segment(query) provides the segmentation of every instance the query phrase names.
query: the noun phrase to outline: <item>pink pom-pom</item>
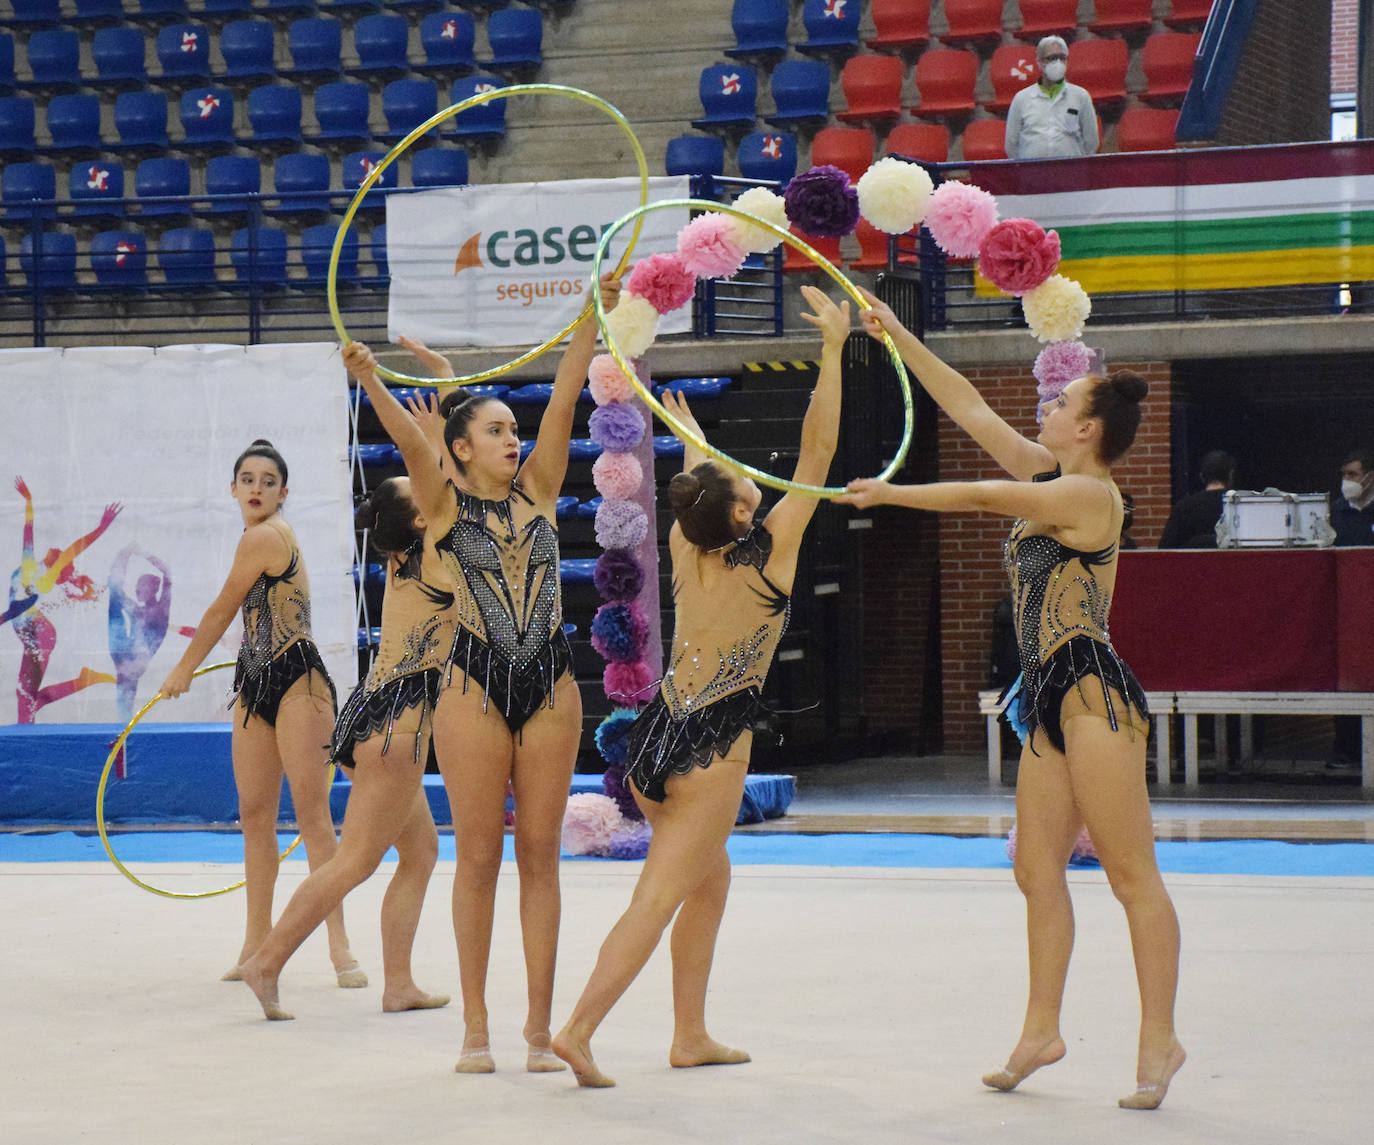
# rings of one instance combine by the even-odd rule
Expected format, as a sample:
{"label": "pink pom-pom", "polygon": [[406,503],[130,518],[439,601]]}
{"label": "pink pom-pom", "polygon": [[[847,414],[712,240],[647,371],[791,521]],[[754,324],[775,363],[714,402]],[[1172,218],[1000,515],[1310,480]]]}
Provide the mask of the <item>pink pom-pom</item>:
{"label": "pink pom-pom", "polygon": [[1008,859],[1014,862],[1015,858],[1017,835],[1016,825],[1014,823],[1009,832],[1006,844],[1006,852]]}
{"label": "pink pom-pom", "polygon": [[572,795],[568,798],[562,826],[561,841],[563,851],[575,855],[604,855],[608,853],[612,838],[624,826],[624,818],[616,802],[604,794],[584,793]]}
{"label": "pink pom-pom", "polygon": [[647,300],[661,316],[683,306],[694,297],[697,276],[684,264],[682,257],[672,253],[659,253],[640,260],[635,265],[626,283],[626,291]]}
{"label": "pink pom-pom", "polygon": [[1094,844],[1085,825],[1082,829],[1073,849],[1072,860],[1098,860],[1098,855]]}
{"label": "pink pom-pom", "polygon": [[1060,260],[1060,240],[1056,231],[1047,232],[1032,220],[1021,218],[1011,218],[995,224],[980,246],[978,268],[982,276],[1004,293],[1019,296],[1040,285],[1056,271]]}
{"label": "pink pom-pom", "polygon": [[633,386],[610,353],[596,355],[591,361],[588,372],[589,386],[593,398],[598,406],[614,402],[628,402],[634,394]]}
{"label": "pink pom-pom", "polygon": [[680,231],[677,238],[677,251],[687,269],[699,278],[727,278],[738,272],[746,257],[746,252],[737,239],[736,228],[730,217],[711,211],[696,218]]}
{"label": "pink pom-pom", "polygon": [[604,452],[594,461],[592,473],[595,489],[605,498],[627,500],[637,493],[643,483],[643,467],[633,453],[617,452]]}
{"label": "pink pom-pom", "polygon": [[1042,400],[1057,396],[1069,383],[1098,369],[1097,353],[1079,341],[1060,341],[1047,344],[1037,356],[1031,370],[1037,381],[1037,394]]}
{"label": "pink pom-pom", "polygon": [[644,508],[635,502],[621,499],[604,498],[597,510],[594,521],[596,539],[603,549],[620,548],[636,550],[648,533],[648,519]]}
{"label": "pink pom-pom", "polygon": [[998,211],[995,198],[985,190],[957,181],[949,181],[937,188],[930,197],[923,220],[935,242],[950,256],[960,258],[977,256],[983,241],[997,223]]}
{"label": "pink pom-pom", "polygon": [[603,673],[603,684],[606,695],[618,703],[632,706],[648,702],[652,697],[658,683],[649,667],[643,660],[628,662],[609,662]]}

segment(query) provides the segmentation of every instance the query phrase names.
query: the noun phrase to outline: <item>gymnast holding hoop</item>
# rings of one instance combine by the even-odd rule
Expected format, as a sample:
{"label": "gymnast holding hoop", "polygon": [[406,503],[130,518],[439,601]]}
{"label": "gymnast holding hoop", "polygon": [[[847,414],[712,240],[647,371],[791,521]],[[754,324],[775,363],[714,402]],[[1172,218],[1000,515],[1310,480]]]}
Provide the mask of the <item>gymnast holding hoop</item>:
{"label": "gymnast holding hoop", "polygon": [[[595,968],[567,1024],[553,1040],[554,1051],[571,1066],[580,1086],[603,1087],[615,1084],[594,1063],[590,1042],[600,1023],[642,969],[676,913],[672,934],[674,1032],[668,1060],[675,1067],[748,1062],[749,1054],[714,1041],[705,1028],[706,985],[730,883],[730,864],[725,845],[740,809],[762,686],[785,628],[800,544],[818,501],[790,491],[757,523],[753,522],[762,494],[754,480],[730,472],[685,438],[684,470],[668,486],[676,521],[669,534],[676,622],[666,672],[657,694],[629,729],[626,775],[653,830],[646,860],[629,906],[602,945]],[[849,303],[837,307],[819,289],[801,288],[813,312],[801,315],[823,333],[818,380],[804,419],[794,482],[823,485],[837,444],[841,393],[841,352],[850,330]],[[684,399],[668,390],[660,400],[691,434],[702,434]]]}
{"label": "gymnast holding hoop", "polygon": [[[312,871],[332,858],[338,844],[329,806],[328,746],[334,722],[336,691],[311,635],[309,581],[295,534],[280,512],[288,494],[286,462],[268,440],[257,439],[235,460],[231,493],[239,505],[245,527],[224,585],[202,618],[185,653],[160,687],[161,696],[174,699],[188,690],[194,672],[242,608],[244,631],[234,681],[232,756],[244,845],[247,909],[245,940],[236,963],[222,980],[240,980],[242,967],[272,930],[272,900],[279,864],[276,832],[283,770],[289,783],[299,829]],[[350,950],[340,907],[326,918],[330,953],[339,987],[366,987],[367,979]]]}
{"label": "gymnast holding hoop", "polygon": [[874,295],[864,292],[872,308],[862,315],[864,327],[875,339],[886,331],[935,402],[1016,480],[896,486],[874,479],[853,480],[841,501],[860,508],[888,504],[939,512],[986,512],[1017,518],[1004,550],[1015,601],[1022,676],[1012,690],[1009,712],[1025,730],[1017,787],[1016,880],[1027,902],[1029,997],[1022,1033],[1004,1068],[982,1078],[989,1087],[1008,1092],[1037,1069],[1061,1059],[1066,1051],[1059,1027],[1063,991],[1074,938],[1074,919],[1064,867],[1085,824],[1109,881],[1128,918],[1141,1002],[1136,1091],[1118,1101],[1123,1108],[1154,1109],[1162,1103],[1172,1077],[1187,1057],[1173,1029],[1179,952],[1178,918],[1158,870],[1145,776],[1148,714],[1144,692],[1108,640],[1108,614],[1124,507],[1110,468],[1133,443],[1147,384],[1130,371],[1078,378],[1046,405],[1037,441],[1025,439],[992,411],[970,382],[932,354]]}

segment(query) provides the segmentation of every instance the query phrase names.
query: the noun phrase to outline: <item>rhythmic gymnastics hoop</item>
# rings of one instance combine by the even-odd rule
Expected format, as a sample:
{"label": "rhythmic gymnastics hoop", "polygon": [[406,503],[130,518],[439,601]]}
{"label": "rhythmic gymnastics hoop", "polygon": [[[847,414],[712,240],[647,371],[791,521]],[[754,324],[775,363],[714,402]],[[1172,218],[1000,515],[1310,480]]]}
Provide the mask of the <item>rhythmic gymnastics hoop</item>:
{"label": "rhythmic gymnastics hoop", "polygon": [[[846,486],[817,486],[777,477],[742,462],[712,446],[669,413],[640,380],[637,373],[616,344],[607,324],[607,316],[598,291],[592,290],[592,299],[603,340],[619,367],[651,410],[679,436],[714,459],[771,487],[822,499],[834,498],[847,492]],[[592,283],[599,281],[601,263],[611,238],[632,220],[638,225],[644,215],[656,210],[675,208],[722,212],[774,233],[778,238],[807,257],[832,278],[862,310],[871,309],[853,283],[837,268],[811,246],[791,232],[733,206],[705,200],[679,199],[642,204],[620,218],[603,233],[592,264]],[[902,440],[896,454],[878,476],[877,480],[889,480],[902,466],[911,444],[914,431],[914,408],[908,375],[903,361],[889,334],[884,330],[882,340],[888,351],[899,381],[904,409],[904,428]]]}
{"label": "rhythmic gymnastics hoop", "polygon": [[[118,870],[135,885],[156,895],[174,899],[203,899],[228,893],[245,886],[246,879],[218,889],[199,892],[175,892],[156,887],[142,880],[132,873],[114,853],[107,832],[104,811],[104,801],[107,784],[114,763],[128,736],[149,711],[165,697],[159,692],[137,712],[113,745],[101,773],[96,796],[96,816],[99,835],[107,855]],[[199,668],[193,673],[192,678],[220,669],[235,666],[233,660]],[[279,857],[279,862],[292,853],[300,844],[302,838],[299,834]],[[331,781],[334,770],[331,764]]]}
{"label": "rhythmic gymnastics hoop", "polygon": [[[494,100],[524,94],[557,96],[586,103],[604,112],[618,126],[629,142],[635,159],[640,186],[640,207],[648,202],[648,166],[644,150],[628,121],[617,108],[590,92],[570,86],[542,83],[512,85],[476,94],[439,112],[415,128],[395,145],[367,175],[358,188],[338,228],[330,255],[327,274],[327,299],[333,326],[346,346],[352,342],[341,317],[337,299],[337,274],[341,251],[348,229],[366,194],[377,182],[385,170],[429,130],[462,112]],[[393,371],[379,364],[374,369],[378,375],[396,382],[425,386],[465,385],[479,383],[505,374],[537,358],[567,337],[592,311],[593,303],[589,301],[573,321],[549,339],[505,363],[487,370],[450,378],[417,377]],[[616,270],[617,275],[626,267],[639,237],[641,223],[637,219],[634,231]],[[590,292],[594,300],[598,293],[595,279]]]}

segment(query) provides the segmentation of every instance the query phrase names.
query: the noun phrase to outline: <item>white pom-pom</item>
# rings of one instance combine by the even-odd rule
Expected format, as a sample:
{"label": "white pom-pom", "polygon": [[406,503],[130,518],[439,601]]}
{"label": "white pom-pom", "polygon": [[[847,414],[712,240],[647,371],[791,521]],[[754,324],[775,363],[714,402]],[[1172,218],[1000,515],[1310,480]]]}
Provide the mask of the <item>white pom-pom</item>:
{"label": "white pom-pom", "polygon": [[604,794],[583,793],[570,796],[566,805],[561,834],[561,846],[566,853],[577,855],[605,855],[608,851],[612,836],[624,824],[624,817],[617,804]]}
{"label": "white pom-pom", "polygon": [[1022,296],[1023,311],[1032,334],[1041,342],[1071,341],[1079,337],[1091,312],[1091,299],[1078,283],[1062,275],[1054,274],[1039,286]]}
{"label": "white pom-pom", "polygon": [[890,234],[906,234],[924,218],[927,203],[934,189],[932,180],[921,166],[886,156],[873,164],[858,181],[857,188],[861,215],[876,228]]}
{"label": "white pom-pom", "polygon": [[631,359],[641,356],[655,340],[658,315],[651,303],[640,297],[626,293],[621,298],[616,308],[607,315],[607,326],[609,333],[624,357]]}
{"label": "white pom-pom", "polygon": [[[763,187],[754,187],[747,190],[735,199],[732,205],[758,218],[787,230],[789,226],[783,197]],[[735,216],[730,216],[734,225],[737,242],[749,253],[765,253],[772,250],[782,241],[775,233],[749,223]]]}

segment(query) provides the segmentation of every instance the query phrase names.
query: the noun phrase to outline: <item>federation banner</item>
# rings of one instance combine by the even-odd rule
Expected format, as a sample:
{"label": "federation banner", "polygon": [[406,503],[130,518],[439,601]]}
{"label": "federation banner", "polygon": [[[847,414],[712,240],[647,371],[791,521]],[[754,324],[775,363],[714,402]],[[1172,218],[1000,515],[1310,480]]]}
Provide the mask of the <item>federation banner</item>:
{"label": "federation banner", "polygon": [[[437,345],[534,346],[569,324],[585,304],[591,264],[601,235],[616,220],[640,204],[640,184],[637,177],[445,188],[387,197],[387,247],[390,276],[388,326],[390,339],[405,335]],[[656,211],[645,215],[633,258],[675,250],[676,233],[689,221],[686,209]],[[687,176],[650,178],[649,201],[689,197]],[[690,330],[690,306],[660,319],[660,334]],[[603,267],[613,269],[631,239],[633,225],[616,234]]]}
{"label": "federation banner", "polygon": [[[311,583],[313,633],[342,698],[357,676],[347,385],[337,346],[328,343],[252,346],[191,345],[166,348],[25,349],[0,351],[0,398],[7,413],[0,425],[0,558],[12,572],[0,642],[0,723],[123,723],[150,698],[182,654],[203,613],[222,588],[244,525],[230,492],[234,459],[257,437],[270,439],[289,466],[285,515],[296,532]],[[226,668],[196,681],[188,695],[155,706],[147,719],[167,722],[224,721],[233,671]],[[242,632],[237,618],[205,663],[235,659]],[[70,565],[59,558],[78,546]]]}

